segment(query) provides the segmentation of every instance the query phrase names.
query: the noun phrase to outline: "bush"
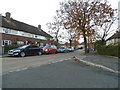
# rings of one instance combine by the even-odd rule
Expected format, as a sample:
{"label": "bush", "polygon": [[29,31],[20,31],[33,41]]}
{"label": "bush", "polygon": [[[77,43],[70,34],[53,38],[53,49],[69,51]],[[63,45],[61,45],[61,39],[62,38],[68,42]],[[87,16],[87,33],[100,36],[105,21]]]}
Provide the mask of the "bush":
{"label": "bush", "polygon": [[119,57],[119,53],[120,45],[110,45],[106,46],[106,45],[101,46],[103,45],[99,45],[98,44],[97,49],[98,54],[105,55],[115,56]]}
{"label": "bush", "polygon": [[96,48],[100,45],[101,47],[101,45],[105,45],[106,42],[101,40],[96,40],[94,43],[94,47]]}
{"label": "bush", "polygon": [[6,53],[11,49],[17,48],[21,45],[7,45],[5,46],[4,47],[4,55]]}

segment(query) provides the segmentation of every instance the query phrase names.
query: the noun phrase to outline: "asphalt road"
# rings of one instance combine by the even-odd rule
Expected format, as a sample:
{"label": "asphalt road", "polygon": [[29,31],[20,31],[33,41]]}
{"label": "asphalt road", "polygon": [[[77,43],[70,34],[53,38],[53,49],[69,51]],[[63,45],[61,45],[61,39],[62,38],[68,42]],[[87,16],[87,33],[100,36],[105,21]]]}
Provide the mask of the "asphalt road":
{"label": "asphalt road", "polygon": [[88,66],[75,62],[72,60],[67,60],[65,61],[60,62],[44,65],[43,65],[36,67],[32,67],[25,70],[13,72],[3,75],[3,88],[118,88],[118,79],[117,75],[113,73],[107,72],[103,70]]}
{"label": "asphalt road", "polygon": [[[15,71],[21,69],[27,68],[30,67],[34,67],[39,66],[45,64],[47,64],[53,62],[62,60],[71,58],[76,55],[80,55],[81,54],[79,53],[83,51],[75,51],[76,52],[64,53],[53,54],[38,56],[28,56],[23,58],[21,57],[4,57],[2,61],[2,68],[3,74],[8,72]],[[82,56],[81,57],[82,59]]]}
{"label": "asphalt road", "polygon": [[83,55],[82,54],[83,51],[79,50],[80,51],[77,51],[69,53],[62,53],[46,55],[38,56],[30,56],[22,58],[20,57],[7,57],[3,58],[2,63],[3,75],[2,80],[2,84],[3,88],[118,88],[118,76],[117,74],[108,72],[104,70],[89,66],[81,64],[72,60],[71,57],[80,55],[79,56],[81,59],[86,57]]}

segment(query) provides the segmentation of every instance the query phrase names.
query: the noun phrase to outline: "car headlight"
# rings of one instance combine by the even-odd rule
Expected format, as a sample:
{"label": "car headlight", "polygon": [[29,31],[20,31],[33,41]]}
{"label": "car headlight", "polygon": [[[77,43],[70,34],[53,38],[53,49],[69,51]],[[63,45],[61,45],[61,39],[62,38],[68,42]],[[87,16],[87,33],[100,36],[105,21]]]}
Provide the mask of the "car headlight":
{"label": "car headlight", "polygon": [[15,52],[20,52],[20,50],[14,50],[16,51],[12,51]]}
{"label": "car headlight", "polygon": [[45,49],[45,51],[48,51],[48,49]]}

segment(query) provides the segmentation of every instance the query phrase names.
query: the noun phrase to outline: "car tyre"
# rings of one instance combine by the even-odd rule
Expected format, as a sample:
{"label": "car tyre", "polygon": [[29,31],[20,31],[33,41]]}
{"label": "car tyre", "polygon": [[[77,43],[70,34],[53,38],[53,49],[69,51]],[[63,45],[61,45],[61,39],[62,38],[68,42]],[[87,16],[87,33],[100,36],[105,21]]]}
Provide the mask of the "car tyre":
{"label": "car tyre", "polygon": [[42,56],[42,52],[38,52],[39,57],[41,54]]}
{"label": "car tyre", "polygon": [[55,54],[59,53],[57,52],[56,50]]}
{"label": "car tyre", "polygon": [[21,52],[20,55],[21,57],[25,57],[26,56],[25,52]]}

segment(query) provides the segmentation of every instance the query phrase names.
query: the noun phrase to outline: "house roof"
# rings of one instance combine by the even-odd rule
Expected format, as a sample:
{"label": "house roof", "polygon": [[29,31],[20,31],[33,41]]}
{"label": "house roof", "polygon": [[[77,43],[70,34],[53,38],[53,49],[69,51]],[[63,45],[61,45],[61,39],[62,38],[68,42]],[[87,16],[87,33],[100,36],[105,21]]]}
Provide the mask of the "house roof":
{"label": "house roof", "polygon": [[2,27],[3,27],[16,30],[19,31],[21,31],[34,34],[44,36],[50,38],[52,38],[52,36],[47,33],[41,29],[40,29],[37,27],[35,27],[31,25],[18,21],[11,18],[10,19],[9,21],[6,17],[2,16]]}
{"label": "house roof", "polygon": [[120,38],[120,31],[118,31],[109,38],[106,40],[117,39],[115,38]]}

